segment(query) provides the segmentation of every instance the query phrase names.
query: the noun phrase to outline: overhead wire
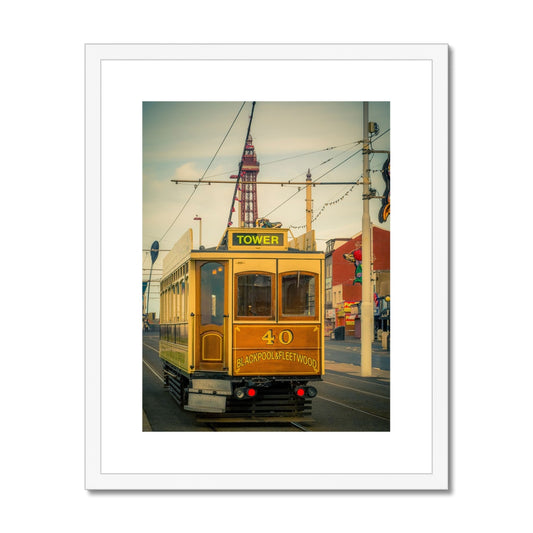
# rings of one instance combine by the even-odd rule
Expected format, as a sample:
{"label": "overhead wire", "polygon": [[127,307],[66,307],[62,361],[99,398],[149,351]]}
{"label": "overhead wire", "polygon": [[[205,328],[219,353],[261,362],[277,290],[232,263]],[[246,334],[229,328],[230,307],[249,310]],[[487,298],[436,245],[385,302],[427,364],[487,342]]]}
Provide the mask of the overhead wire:
{"label": "overhead wire", "polygon": [[244,158],[246,152],[246,148],[248,145],[248,141],[250,133],[256,103],[255,100],[252,104],[251,114],[249,118],[249,121],[242,153],[241,158],[239,165],[239,170],[237,174],[232,202],[229,212],[227,224],[229,228],[232,224],[232,214],[234,210],[234,206],[237,196],[237,192],[239,189],[239,185],[241,177]]}
{"label": "overhead wire", "polygon": [[[199,181],[201,181],[205,178],[206,174],[219,152],[234,125],[244,106],[246,102],[243,102],[238,112],[221,142],[210,162]],[[193,190],[183,205],[181,209],[173,221],[163,235],[159,240],[161,242],[173,226],[188,204],[197,190],[197,185],[193,189]]]}
{"label": "overhead wire", "polygon": [[[317,178],[310,183],[314,183],[332,171],[337,168],[356,155],[362,151],[361,149],[348,157],[340,163]],[[290,196],[276,207],[267,213],[265,216],[266,217],[268,216],[285,204],[297,194],[306,189],[303,187],[296,191]]]}
{"label": "overhead wire", "polygon": [[303,153],[272,161],[262,162],[261,165],[264,166],[270,164],[277,163],[304,156],[322,152],[322,151],[326,151],[335,149],[350,145],[355,144],[361,143],[363,141],[351,141],[353,142],[343,144],[309,152]]}
{"label": "overhead wire", "polygon": [[[320,167],[328,163],[333,160],[343,156],[345,154],[351,150],[349,149],[348,149],[341,152],[318,164],[311,168],[309,169],[314,171],[315,170]],[[290,183],[301,176],[304,176],[308,173],[305,171],[288,180],[289,184]],[[352,144],[360,144],[364,141],[354,141],[354,143],[349,143]]]}
{"label": "overhead wire", "polygon": [[[265,162],[261,162],[261,167],[271,164],[277,163],[296,158],[310,155],[321,152],[335,149],[350,145],[355,144],[361,143],[363,141],[352,141],[352,142],[330,147],[325,148],[309,152],[307,152],[284,158]],[[218,173],[213,175],[205,176],[207,179],[221,176],[225,176],[229,174],[234,174],[239,171],[234,166],[232,169]]]}
{"label": "overhead wire", "polygon": [[[312,181],[312,183],[315,183],[337,168],[345,163],[349,160],[362,152],[364,148],[362,148],[357,151],[333,167],[323,174]],[[276,207],[263,216],[267,217],[274,212],[291,199],[296,195],[306,189],[303,187],[296,191],[290,196]],[[390,127],[375,139],[376,140],[380,138],[390,131]]]}

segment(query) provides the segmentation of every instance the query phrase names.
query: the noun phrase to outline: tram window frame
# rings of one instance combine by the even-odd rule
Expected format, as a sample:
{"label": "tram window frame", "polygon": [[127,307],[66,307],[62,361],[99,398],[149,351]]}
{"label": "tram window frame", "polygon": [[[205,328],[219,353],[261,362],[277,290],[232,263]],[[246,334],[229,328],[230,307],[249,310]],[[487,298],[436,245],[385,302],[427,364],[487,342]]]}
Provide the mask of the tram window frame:
{"label": "tram window frame", "polygon": [[[302,271],[287,271],[278,274],[278,311],[279,321],[315,321],[319,320],[319,315],[321,303],[319,299],[319,276],[316,272]],[[284,297],[283,278],[289,276],[297,276],[298,274],[301,276],[306,276],[311,277],[314,281],[314,315],[298,314],[288,314],[283,312]]]}
{"label": "tram window frame", "polygon": [[[201,326],[223,326],[227,307],[226,274],[227,265],[225,261],[209,260],[199,264],[198,269],[198,273],[200,281],[198,288],[197,297],[200,304],[200,312],[199,317]],[[216,278],[218,272],[221,272],[221,277]],[[218,265],[210,272],[214,265]],[[217,290],[217,293],[213,293],[213,289]],[[222,284],[216,283],[222,281]],[[210,289],[209,293],[206,289]],[[220,295],[220,299],[216,298]]]}
{"label": "tram window frame", "polygon": [[[275,296],[276,292],[275,279],[275,273],[260,271],[243,271],[245,272],[240,272],[234,275],[234,315],[236,320],[264,321],[269,320],[273,321],[275,318]],[[246,276],[252,276],[252,275],[269,277],[270,281],[270,315],[239,315],[239,278]]]}

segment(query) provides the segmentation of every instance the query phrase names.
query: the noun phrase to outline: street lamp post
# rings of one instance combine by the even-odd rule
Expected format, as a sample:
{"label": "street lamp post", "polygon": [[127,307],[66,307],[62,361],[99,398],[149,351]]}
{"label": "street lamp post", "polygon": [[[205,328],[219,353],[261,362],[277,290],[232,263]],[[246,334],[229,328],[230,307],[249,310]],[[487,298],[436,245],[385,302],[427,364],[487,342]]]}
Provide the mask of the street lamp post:
{"label": "street lamp post", "polygon": [[199,248],[201,248],[202,244],[202,218],[197,215],[196,215],[193,220],[198,221],[199,221]]}
{"label": "street lamp post", "polygon": [[159,251],[159,241],[154,241],[151,246],[150,252],[151,256],[151,265],[148,284],[148,290],[146,302],[146,315],[148,316],[149,305],[149,301],[151,282],[151,278],[152,274],[153,266],[158,257]]}

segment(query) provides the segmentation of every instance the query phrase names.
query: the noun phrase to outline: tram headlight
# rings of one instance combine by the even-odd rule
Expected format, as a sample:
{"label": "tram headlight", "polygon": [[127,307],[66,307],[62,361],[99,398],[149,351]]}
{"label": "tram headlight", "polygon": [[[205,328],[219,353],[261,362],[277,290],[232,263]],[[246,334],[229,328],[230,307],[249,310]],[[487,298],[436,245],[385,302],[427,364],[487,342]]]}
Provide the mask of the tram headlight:
{"label": "tram headlight", "polygon": [[318,391],[317,390],[315,387],[309,386],[310,387],[306,387],[306,393],[307,397],[312,398],[314,398],[317,394]]}
{"label": "tram headlight", "polygon": [[235,389],[234,394],[235,397],[240,400],[245,398],[246,396],[246,389],[244,388],[237,388],[239,389]]}

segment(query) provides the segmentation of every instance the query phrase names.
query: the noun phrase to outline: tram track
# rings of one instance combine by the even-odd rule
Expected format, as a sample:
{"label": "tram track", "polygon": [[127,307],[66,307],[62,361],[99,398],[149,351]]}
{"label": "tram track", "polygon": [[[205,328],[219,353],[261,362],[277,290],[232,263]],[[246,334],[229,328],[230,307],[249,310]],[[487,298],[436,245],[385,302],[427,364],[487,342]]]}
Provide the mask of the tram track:
{"label": "tram track", "polygon": [[331,382],[332,381],[322,380],[321,384],[322,383],[332,386],[349,390],[360,393],[388,400],[390,400],[390,396],[386,396],[372,392],[367,391],[360,389],[339,384]]}
{"label": "tram track", "polygon": [[[307,428],[296,422],[288,422],[288,425],[295,428],[299,431],[307,432],[308,431],[312,431],[308,428]],[[211,430],[212,431],[216,432],[221,431],[221,425],[217,425],[216,423],[205,423],[205,426]],[[249,428],[244,428],[243,426],[242,430],[244,430],[248,431],[254,427],[258,427],[256,426],[252,426]]]}
{"label": "tram track", "polygon": [[[370,378],[355,375],[346,372],[342,372],[334,370],[328,369],[328,361],[326,361],[326,376],[332,377],[337,376],[350,380],[356,381],[362,383],[368,383]],[[390,383],[383,383],[373,380],[372,385],[388,389],[390,388]],[[389,379],[387,378],[381,378],[384,379]]]}
{"label": "tram track", "polygon": [[164,379],[150,364],[145,361],[147,360],[143,360],[144,365],[162,382],[164,383]]}
{"label": "tram track", "polygon": [[[389,409],[388,405],[390,401],[389,385],[385,383],[379,383],[374,380],[343,372],[327,370],[323,380],[317,384],[320,393],[315,397],[316,407],[313,426],[303,425],[296,422],[287,421],[280,425],[267,423],[247,425],[244,420],[240,427],[226,423],[206,422],[203,430],[224,432],[239,431],[348,431],[347,427],[353,427],[354,431],[364,431],[366,427],[374,429],[383,427],[386,431],[390,422]],[[164,376],[160,373],[157,363],[159,352],[159,338],[143,338],[144,355],[143,359],[146,375],[151,375],[153,381],[160,384],[164,383]],[[330,415],[336,413],[332,420]],[[178,418],[182,415],[177,413]]]}
{"label": "tram track", "polygon": [[320,395],[315,398],[325,401],[341,406],[345,408],[371,416],[384,421],[390,422],[390,418],[384,417],[368,411],[351,406],[344,403],[333,400]]}
{"label": "tram track", "polygon": [[290,426],[291,425],[295,427],[301,431],[310,431],[309,428],[307,428],[295,422],[290,422]]}

